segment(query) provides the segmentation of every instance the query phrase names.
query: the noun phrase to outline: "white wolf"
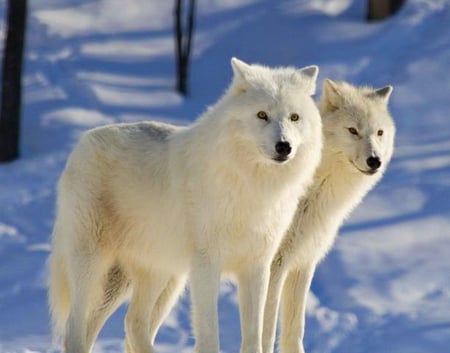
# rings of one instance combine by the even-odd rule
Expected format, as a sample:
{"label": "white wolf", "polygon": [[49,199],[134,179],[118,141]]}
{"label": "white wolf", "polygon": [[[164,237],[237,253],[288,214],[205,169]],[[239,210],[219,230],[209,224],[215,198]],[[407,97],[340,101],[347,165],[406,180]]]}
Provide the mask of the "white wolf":
{"label": "white wolf", "polygon": [[299,198],[311,182],[321,154],[322,134],[320,115],[311,97],[315,90],[318,66],[311,66],[299,70],[292,68],[271,68],[248,64],[232,58],[234,77],[231,85],[221,100],[192,125],[185,128],[154,122],[111,125],[91,130],[85,134],[71,155],[59,183],[56,221],[53,232],[49,297],[55,333],[64,337],[66,351],[70,353],[89,353],[103,323],[131,291],[131,300],[125,320],[126,348],[129,353],[152,353],[157,329],[183,287],[190,271],[194,331],[197,353],[219,352],[217,302],[221,272],[233,274],[238,281],[242,334],[242,353],[260,353],[262,349],[262,328],[264,307],[272,259],[294,215]]}
{"label": "white wolf", "polygon": [[293,222],[282,242],[272,264],[270,282],[264,317],[263,348],[264,353],[273,353],[279,304],[281,299],[281,332],[279,344],[281,353],[304,353],[303,343],[306,299],[316,266],[331,248],[340,226],[344,220],[368,192],[381,178],[391,158],[393,151],[395,129],[393,121],[388,113],[387,104],[392,90],[391,86],[375,89],[364,87],[355,87],[345,83],[337,83],[326,79],[320,108],[324,134],[322,160],[315,174],[313,184],[300,202]]}

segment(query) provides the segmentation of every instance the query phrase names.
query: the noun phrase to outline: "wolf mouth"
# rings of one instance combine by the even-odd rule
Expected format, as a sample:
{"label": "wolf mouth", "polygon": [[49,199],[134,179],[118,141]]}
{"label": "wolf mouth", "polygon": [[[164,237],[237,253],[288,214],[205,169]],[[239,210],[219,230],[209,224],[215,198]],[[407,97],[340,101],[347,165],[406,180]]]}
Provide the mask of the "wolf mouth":
{"label": "wolf mouth", "polygon": [[363,170],[358,167],[353,161],[349,159],[350,162],[357,170],[366,175],[372,175],[376,174],[378,170]]}
{"label": "wolf mouth", "polygon": [[276,156],[278,157],[274,157],[273,160],[279,163],[281,163],[285,162],[290,158],[282,156]]}

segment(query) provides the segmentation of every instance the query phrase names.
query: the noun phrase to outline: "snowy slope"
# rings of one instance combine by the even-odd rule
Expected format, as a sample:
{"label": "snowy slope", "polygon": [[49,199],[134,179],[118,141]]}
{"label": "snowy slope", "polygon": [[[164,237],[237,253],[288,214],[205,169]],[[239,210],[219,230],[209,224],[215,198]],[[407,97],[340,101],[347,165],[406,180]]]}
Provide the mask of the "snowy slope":
{"label": "snowy slope", "polygon": [[[189,96],[186,100],[174,92],[174,70],[171,20],[172,2],[164,0],[128,0],[125,7],[122,0],[33,0],[30,5],[29,32],[26,59],[22,152],[21,160],[0,167],[0,352],[52,352],[45,292],[46,272],[45,263],[54,213],[55,184],[69,152],[83,130],[110,122],[154,119],[184,124],[192,120],[219,97],[231,78],[230,57],[237,56],[247,61],[275,65],[321,65],[320,81],[327,77],[376,86],[391,84],[395,87],[390,107],[398,128],[396,153],[386,176],[346,223],[332,252],[319,268],[312,287],[308,311],[306,346],[308,353],[450,353],[450,165],[450,0],[408,0],[406,7],[395,17],[379,23],[368,24],[363,21],[365,0],[225,0],[200,0]],[[189,299],[187,294],[177,306],[158,336],[157,352],[190,352],[194,344],[189,325]],[[220,304],[222,351],[238,352],[240,339],[235,287],[224,282]],[[95,352],[122,352],[124,307],[105,325]]]}

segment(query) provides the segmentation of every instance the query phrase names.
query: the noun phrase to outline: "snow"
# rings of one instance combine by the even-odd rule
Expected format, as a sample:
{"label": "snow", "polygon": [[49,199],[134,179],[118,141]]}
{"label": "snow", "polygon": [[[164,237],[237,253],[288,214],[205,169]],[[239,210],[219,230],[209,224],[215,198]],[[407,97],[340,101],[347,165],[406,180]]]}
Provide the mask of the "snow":
{"label": "snow", "polygon": [[[382,22],[365,23],[364,0],[226,0],[199,0],[189,96],[184,99],[173,90],[175,79],[172,27],[172,2],[164,0],[128,0],[126,6],[119,0],[32,0],[30,7],[24,86],[24,105],[22,127],[22,159],[0,167],[0,353],[53,352],[57,349],[50,336],[45,290],[47,278],[46,259],[50,250],[49,241],[54,216],[55,186],[68,154],[82,132],[89,128],[111,122],[158,120],[181,124],[189,123],[218,98],[231,78],[230,57],[236,56],[244,60],[272,65],[320,65],[319,87],[325,77],[379,87],[391,83],[394,87],[390,108],[397,125],[396,151],[386,176],[355,211],[342,229],[333,251],[318,268],[309,298],[305,344],[308,353],[446,353],[450,344],[450,166],[450,31],[450,0],[409,0],[399,14]],[[192,352],[194,342],[190,327],[189,296],[187,292],[172,312],[157,338],[157,352]],[[240,341],[236,288],[226,281],[221,287],[220,312],[222,352],[238,352]],[[123,351],[123,319],[126,309],[124,305],[108,321],[94,349],[96,353]],[[4,14],[5,1],[1,1],[0,12]],[[6,25],[1,21],[2,37]]]}

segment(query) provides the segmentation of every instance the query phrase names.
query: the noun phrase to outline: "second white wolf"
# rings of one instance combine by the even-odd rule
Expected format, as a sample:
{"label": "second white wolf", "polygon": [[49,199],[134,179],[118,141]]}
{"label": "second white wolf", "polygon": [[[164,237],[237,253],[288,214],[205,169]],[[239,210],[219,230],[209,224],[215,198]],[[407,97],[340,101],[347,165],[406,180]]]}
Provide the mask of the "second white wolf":
{"label": "second white wolf", "polygon": [[381,179],[393,153],[395,127],[387,108],[388,101],[392,90],[392,86],[376,89],[352,86],[346,83],[337,83],[326,79],[320,107],[324,133],[324,144],[321,163],[316,172],[313,184],[299,204],[294,220],[280,247],[271,267],[271,275],[265,312],[263,340],[263,353],[272,353],[274,348],[278,310],[281,298],[281,332],[278,350],[282,353],[304,353],[303,343],[306,301],[307,296],[316,266],[331,248],[340,226],[344,220],[374,185]]}

